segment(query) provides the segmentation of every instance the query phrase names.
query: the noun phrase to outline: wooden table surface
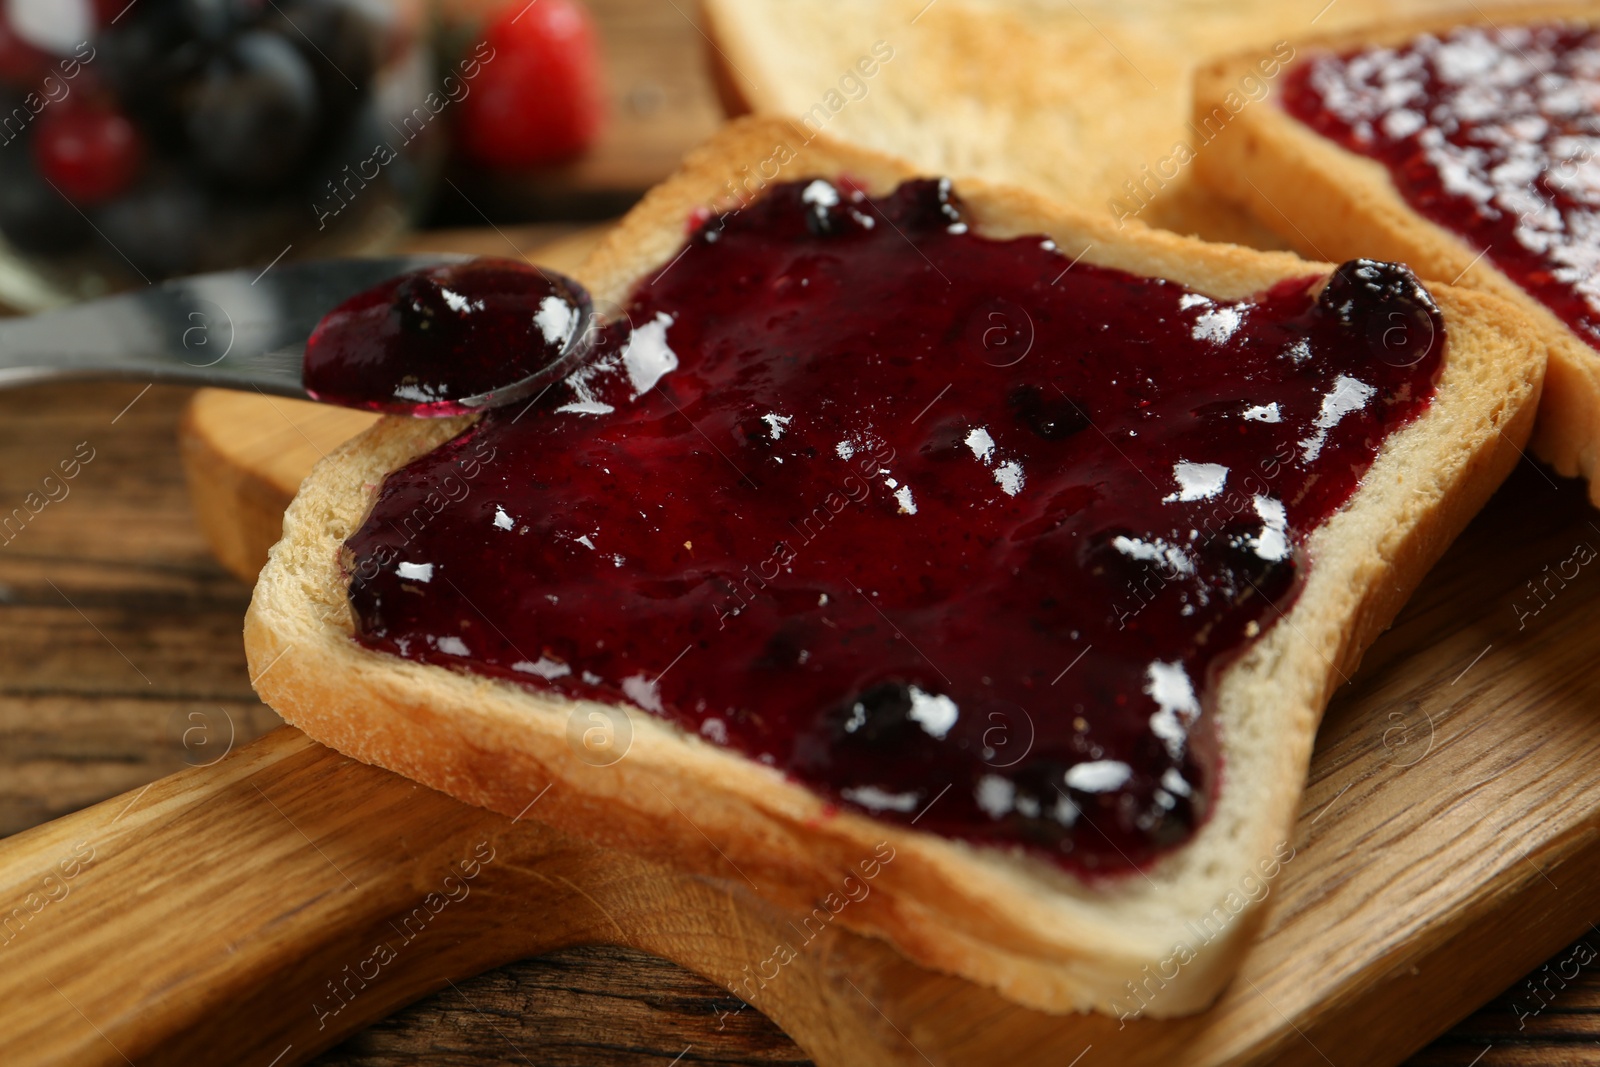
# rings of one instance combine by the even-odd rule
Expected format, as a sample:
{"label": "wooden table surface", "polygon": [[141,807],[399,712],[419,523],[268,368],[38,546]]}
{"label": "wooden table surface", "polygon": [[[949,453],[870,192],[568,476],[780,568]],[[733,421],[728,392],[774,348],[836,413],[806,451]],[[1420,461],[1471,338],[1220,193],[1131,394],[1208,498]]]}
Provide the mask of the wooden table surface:
{"label": "wooden table surface", "polygon": [[[278,724],[248,685],[239,630],[250,590],[212,561],[193,522],[175,446],[175,425],[188,391],[136,385],[31,388],[0,395],[0,518],[22,507],[28,521],[0,527],[0,837],[207,761]],[[508,966],[418,1003],[319,1058],[324,1065],[514,1063],[589,1066],[641,1063],[792,1064],[807,1060],[768,1020],[747,1009],[718,1029],[717,1013],[737,1005],[724,991],[670,963],[624,949],[574,949]],[[582,210],[617,202],[663,175],[682,148],[710,131],[717,111],[698,59],[703,44],[687,0],[590,0],[606,38],[616,122],[598,156],[545,182],[515,208],[511,198],[473,185],[449,218],[486,206],[504,216],[577,203],[584,187],[599,191]],[[1411,1062],[1433,1066],[1600,1064],[1600,936],[1598,929],[1465,1020]],[[1525,465],[1492,507],[1514,507],[1545,474]],[[563,230],[559,225],[506,231],[512,244],[531,248]],[[1577,487],[1561,485],[1564,506],[1583,507]],[[62,480],[59,463],[77,458],[76,477]]]}

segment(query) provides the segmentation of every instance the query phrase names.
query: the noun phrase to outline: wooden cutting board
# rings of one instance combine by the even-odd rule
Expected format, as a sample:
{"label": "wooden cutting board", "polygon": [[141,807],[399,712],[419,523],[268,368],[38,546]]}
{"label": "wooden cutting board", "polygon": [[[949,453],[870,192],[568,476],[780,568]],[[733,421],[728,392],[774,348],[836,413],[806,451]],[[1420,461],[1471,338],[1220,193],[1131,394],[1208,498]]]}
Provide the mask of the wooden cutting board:
{"label": "wooden cutting board", "polygon": [[[984,989],[910,965],[882,943],[833,928],[804,950],[753,1001],[822,1066],[896,1064],[1395,1064],[1573,938],[1600,906],[1600,676],[1591,669],[1600,641],[1591,558],[1600,529],[1580,490],[1526,464],[1441,563],[1328,712],[1288,864],[1271,888],[1266,928],[1221,1002],[1199,1017],[1164,1022],[1045,1016],[1012,1006]],[[673,872],[563,836],[538,824],[536,807],[518,822],[472,808],[322,747],[286,727],[223,759],[0,842],[0,1001],[10,1009],[0,1052],[3,1063],[296,1063],[433,989],[504,962],[573,944],[610,942],[661,955],[728,987],[789,937],[789,917],[717,872]],[[362,426],[366,418],[280,400],[201,391],[190,404],[182,442],[197,511],[220,554],[234,569],[251,574],[280,525],[281,509],[313,460]],[[590,239],[583,236],[538,257],[559,269]]]}

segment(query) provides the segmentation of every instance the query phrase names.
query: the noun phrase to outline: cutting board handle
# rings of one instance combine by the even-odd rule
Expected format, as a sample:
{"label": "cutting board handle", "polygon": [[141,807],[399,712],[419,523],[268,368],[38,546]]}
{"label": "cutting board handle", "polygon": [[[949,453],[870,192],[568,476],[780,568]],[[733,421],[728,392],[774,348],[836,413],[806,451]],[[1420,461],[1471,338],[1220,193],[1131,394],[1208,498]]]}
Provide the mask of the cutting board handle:
{"label": "cutting board handle", "polygon": [[[297,1064],[430,991],[506,962],[585,942],[627,945],[665,956],[726,985],[769,949],[781,918],[731,888],[680,875],[565,837],[529,819],[516,821],[465,805],[380,769],[356,763],[285,726],[205,768],[194,768],[0,842],[0,1060],[12,1067],[51,1064],[252,1064],[281,1067]],[[762,996],[759,1005],[823,1063],[920,1063],[863,1004],[820,958]],[[858,959],[849,967],[864,982]]]}

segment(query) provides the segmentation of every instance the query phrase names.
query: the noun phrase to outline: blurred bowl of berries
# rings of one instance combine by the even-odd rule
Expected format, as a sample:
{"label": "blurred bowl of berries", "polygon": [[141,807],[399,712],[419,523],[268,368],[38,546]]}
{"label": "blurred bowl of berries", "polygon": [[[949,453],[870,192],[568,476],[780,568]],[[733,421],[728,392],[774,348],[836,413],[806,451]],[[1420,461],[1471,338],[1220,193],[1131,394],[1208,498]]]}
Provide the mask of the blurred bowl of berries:
{"label": "blurred bowl of berries", "polygon": [[442,114],[452,99],[436,81],[425,9],[415,0],[0,0],[0,301],[30,309],[186,274],[295,259],[378,251],[394,241],[425,203],[449,139]]}

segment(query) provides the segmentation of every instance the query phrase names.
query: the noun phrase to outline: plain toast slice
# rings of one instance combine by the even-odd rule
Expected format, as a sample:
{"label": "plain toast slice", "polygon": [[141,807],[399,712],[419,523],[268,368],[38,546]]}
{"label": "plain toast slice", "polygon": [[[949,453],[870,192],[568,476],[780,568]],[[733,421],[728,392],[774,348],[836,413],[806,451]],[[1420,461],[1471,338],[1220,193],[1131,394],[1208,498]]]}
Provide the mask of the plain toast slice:
{"label": "plain toast slice", "polygon": [[[385,475],[461,430],[465,421],[384,420],[318,464],[286,515],[284,532],[259,580],[244,628],[256,689],[284,718],[321,742],[477,805],[516,817],[539,795],[538,818],[598,842],[680,865],[745,892],[745,879],[800,921],[839,896],[844,875],[875,861],[873,892],[838,912],[835,922],[887,940],[919,964],[967,977],[1037,1010],[1138,1013],[1128,992],[1209,920],[1216,936],[1152,998],[1149,1014],[1170,1017],[1203,1009],[1224,987],[1261,916],[1259,887],[1292,859],[1291,831],[1317,725],[1326,701],[1433,562],[1508,472],[1531,428],[1543,356],[1512,306],[1492,296],[1440,286],[1431,290],[1442,310],[1450,343],[1435,398],[1420,419],[1390,436],[1353,499],[1310,537],[1307,582],[1283,625],[1272,626],[1222,675],[1214,700],[1226,771],[1210,818],[1189,841],[1140,873],[1089,884],[1038,858],[974,846],[834,808],[774,770],[633,709],[609,709],[628,716],[633,739],[625,757],[602,769],[577,757],[568,723],[598,706],[364,650],[354,640],[340,545],[360,526]],[[688,158],[680,172],[646,196],[577,273],[601,306],[616,306],[678,253],[692,215],[722,208],[760,172],[775,180],[846,176],[876,195],[917,173],[906,163],[820,138],[779,120],[748,120],[731,124]],[[1082,261],[1173,280],[1225,301],[1331,269],[1284,254],[1213,245],[1058,207],[1025,192],[963,181],[957,189],[976,231],[995,237],[1044,234]]]}
{"label": "plain toast slice", "polygon": [[[1270,82],[1293,55],[1291,41],[1308,32],[1334,32],[1393,16],[1397,7],[1414,15],[1474,10],[1473,0],[1235,0],[1204,2],[937,0],[701,0],[712,74],[729,112],[790,117],[815,132],[906,158],[929,172],[1015,184],[1090,211],[1208,237],[1271,248],[1284,247],[1275,233],[1194,183],[1189,160],[1205,149],[1205,132],[1188,127],[1194,72],[1209,60],[1251,48]],[[1519,6],[1518,0],[1484,1],[1497,18]]]}

